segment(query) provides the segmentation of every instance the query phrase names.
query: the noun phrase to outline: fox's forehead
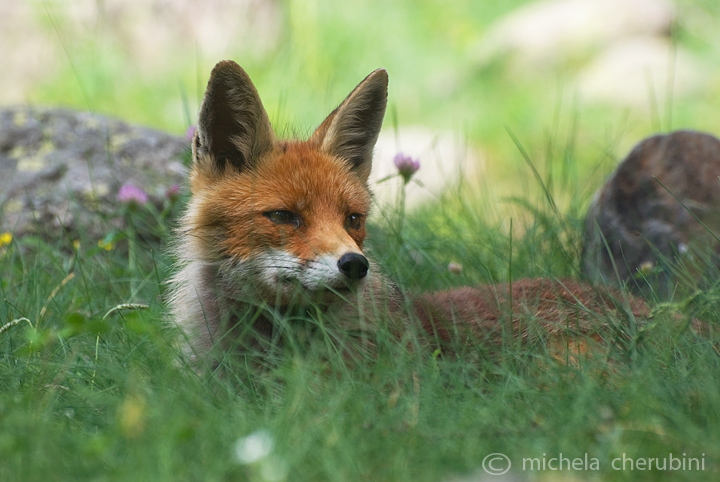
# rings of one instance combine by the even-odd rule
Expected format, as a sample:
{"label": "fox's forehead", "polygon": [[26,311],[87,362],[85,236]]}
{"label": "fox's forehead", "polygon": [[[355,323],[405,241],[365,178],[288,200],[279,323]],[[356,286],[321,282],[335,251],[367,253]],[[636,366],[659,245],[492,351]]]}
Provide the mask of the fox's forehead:
{"label": "fox's forehead", "polygon": [[251,174],[256,188],[256,203],[265,204],[264,209],[289,208],[300,210],[310,209],[314,210],[325,207],[343,210],[361,211],[366,215],[370,208],[371,198],[366,184],[352,170],[350,165],[342,160],[333,157],[304,142],[286,142],[278,145],[276,149],[260,161]]}

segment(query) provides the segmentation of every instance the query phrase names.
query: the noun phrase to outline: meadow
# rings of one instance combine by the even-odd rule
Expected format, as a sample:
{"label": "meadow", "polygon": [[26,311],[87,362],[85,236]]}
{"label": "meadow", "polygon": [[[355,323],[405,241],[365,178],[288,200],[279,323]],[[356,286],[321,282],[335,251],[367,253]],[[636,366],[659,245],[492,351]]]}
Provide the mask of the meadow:
{"label": "meadow", "polygon": [[[567,362],[553,358],[546,347],[509,344],[493,354],[475,345],[457,359],[409,349],[380,332],[376,356],[350,363],[323,337],[289,345],[266,359],[226,359],[222,373],[198,375],[178,360],[177,335],[165,312],[166,281],[174,269],[167,238],[147,242],[128,230],[110,247],[90,238],[0,237],[0,481],[60,480],[437,481],[531,480],[546,481],[712,481],[720,469],[720,357],[716,337],[702,338],[683,323],[697,316],[713,326],[720,322],[720,285],[709,278],[701,289],[688,275],[678,292],[693,294],[665,302],[653,299],[653,322],[610,342],[601,356]],[[385,130],[413,124],[457,132],[483,153],[482,179],[448,188],[442,198],[405,213],[400,204],[376,217],[369,229],[369,253],[401,287],[415,292],[482,283],[504,283],[525,277],[579,277],[583,217],[592,193],[632,145],[653,132],[684,127],[720,133],[720,83],[709,81],[694,94],[681,98],[660,92],[639,109],[578,102],[557,68],[525,76],[496,64],[480,66],[472,60],[472,48],[494,20],[522,2],[366,1],[351,9],[307,0],[279,3],[284,27],[277,43],[258,54],[251,43],[229,45],[221,55],[237,60],[250,73],[278,132],[305,136],[370,70],[383,65],[390,73],[390,98]],[[150,64],[140,64],[106,17],[81,30],[50,3],[37,11],[49,36],[66,56],[49,77],[26,87],[23,102],[91,110],[182,135],[192,123],[209,71],[216,61],[189,40]],[[673,40],[712,66],[720,61],[719,6],[710,0],[681,2]],[[672,458],[702,460],[702,470],[647,470],[628,466],[627,460]],[[536,469],[523,460],[562,458],[598,461],[570,470]],[[513,466],[505,476],[491,476],[482,463],[494,453],[506,454]],[[447,269],[450,262],[463,266],[461,271]],[[172,207],[180,212],[184,198]]]}

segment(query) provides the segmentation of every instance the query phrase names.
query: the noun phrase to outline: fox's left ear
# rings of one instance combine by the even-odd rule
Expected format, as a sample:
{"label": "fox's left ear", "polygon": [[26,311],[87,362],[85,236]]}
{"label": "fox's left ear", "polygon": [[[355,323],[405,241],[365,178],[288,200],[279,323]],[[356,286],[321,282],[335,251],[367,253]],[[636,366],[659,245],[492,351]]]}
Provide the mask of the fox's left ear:
{"label": "fox's left ear", "polygon": [[227,166],[239,171],[250,168],[263,155],[272,149],[274,141],[274,134],[267,115],[256,89],[248,75],[239,65],[232,61],[221,61],[214,67],[199,111],[197,132],[193,142],[193,154],[195,161],[223,173]]}
{"label": "fox's left ear", "polygon": [[372,153],[382,125],[387,102],[388,75],[384,69],[378,69],[366,77],[350,94],[325,120],[316,130],[309,140],[320,144],[322,150],[332,155],[349,162],[360,177],[366,182],[369,177],[372,165]]}

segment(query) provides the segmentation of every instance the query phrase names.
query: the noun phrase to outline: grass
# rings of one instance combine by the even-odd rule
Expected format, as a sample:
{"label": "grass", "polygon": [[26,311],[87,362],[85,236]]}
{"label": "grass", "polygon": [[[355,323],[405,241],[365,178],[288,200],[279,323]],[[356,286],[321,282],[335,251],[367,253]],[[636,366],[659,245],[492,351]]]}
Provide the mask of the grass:
{"label": "grass", "polygon": [[[382,332],[377,357],[351,364],[320,340],[274,354],[272,362],[227,360],[225,376],[200,376],[178,364],[174,329],[165,322],[163,296],[171,266],[164,247],[136,239],[135,263],[128,263],[128,240],[121,238],[110,251],[82,239],[74,248],[30,238],[12,241],[0,259],[3,320],[26,318],[0,335],[0,447],[2,480],[395,480],[451,480],[457,476],[479,474],[486,454],[501,452],[511,458],[517,474],[536,480],[555,480],[553,471],[521,471],[524,458],[598,458],[600,471],[564,472],[575,480],[707,480],[707,472],[615,471],[610,464],[616,459],[679,456],[702,458],[708,471],[716,471],[720,448],[714,429],[720,422],[720,357],[712,343],[678,327],[671,315],[660,315],[642,334],[638,350],[569,364],[554,361],[542,347],[519,348],[511,344],[489,359],[482,350],[461,359],[436,358],[429,353],[411,352]],[[578,262],[573,245],[579,227],[569,219],[558,220],[547,205],[511,242],[509,233],[489,223],[460,196],[449,195],[445,203],[408,216],[402,243],[391,230],[393,224],[372,226],[373,248],[388,271],[410,289],[419,290],[503,280],[537,275],[572,276]],[[716,287],[701,294],[686,311],[716,324],[720,294]],[[239,461],[249,458],[247,444],[266,455],[247,465]],[[448,259],[465,266],[460,276],[447,272]],[[146,309],[114,309],[122,303],[144,304]],[[454,209],[458,216],[446,217],[442,209]]]}
{"label": "grass", "polygon": [[[0,334],[0,480],[81,480],[418,481],[483,480],[482,459],[497,451],[511,457],[514,475],[531,480],[676,481],[709,480],[720,466],[720,357],[714,344],[678,327],[677,317],[698,316],[714,325],[720,322],[720,287],[713,281],[701,292],[687,276],[686,291],[696,295],[669,308],[635,338],[637,348],[573,364],[558,363],[540,346],[524,349],[507,345],[492,359],[481,351],[457,360],[410,351],[381,333],[378,357],[351,365],[320,340],[275,354],[272,363],[227,361],[226,376],[198,376],[177,362],[176,333],[165,317],[165,282],[172,270],[165,239],[149,244],[130,231],[119,234],[107,250],[94,239],[16,239],[0,248],[0,322],[18,321]],[[599,106],[574,106],[554,72],[520,79],[498,68],[478,69],[465,59],[472,45],[495,17],[522,1],[504,2],[360,2],[355,9],[339,9],[329,2],[290,1],[283,4],[288,27],[278,48],[260,59],[242,47],[226,52],[249,70],[279,131],[289,132],[314,125],[368,72],[381,64],[391,69],[391,105],[401,124],[417,122],[464,132],[473,144],[482,144],[488,162],[486,185],[451,188],[441,201],[408,214],[398,234],[393,211],[370,227],[370,252],[404,288],[420,291],[538,276],[578,276],[582,218],[590,195],[625,148],[654,129],[687,126],[720,132],[713,102],[674,101],[672,120]],[[187,127],[187,112],[195,112],[207,73],[214,62],[184,43],[153,75],[140,77],[131,52],[99,24],[93,31],[76,32],[48,7],[47,27],[62,45],[68,60],[54,76],[29,88],[28,101],[95,110],[179,133]],[[711,59],[717,56],[697,17],[719,15],[718,6],[709,1],[688,2],[700,10],[676,34],[678,42]],[[616,458],[669,457],[703,458],[706,471],[613,470]],[[598,458],[599,471],[522,471],[524,459],[559,457]],[[447,270],[450,261],[464,266],[460,275]],[[148,308],[114,309],[123,304],[144,305]]]}

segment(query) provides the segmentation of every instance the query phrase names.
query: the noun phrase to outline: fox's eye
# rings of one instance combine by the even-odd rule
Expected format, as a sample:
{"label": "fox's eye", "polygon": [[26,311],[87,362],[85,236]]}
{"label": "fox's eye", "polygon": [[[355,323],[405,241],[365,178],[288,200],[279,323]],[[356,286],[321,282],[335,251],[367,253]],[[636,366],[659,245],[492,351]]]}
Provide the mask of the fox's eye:
{"label": "fox's eye", "polygon": [[301,223],[301,219],[299,215],[286,210],[277,210],[273,211],[269,211],[262,214],[276,224],[289,224],[295,227],[299,227]]}
{"label": "fox's eye", "polygon": [[357,230],[361,229],[362,225],[362,220],[363,216],[360,214],[354,213],[347,216],[345,223],[347,229],[353,229]]}

